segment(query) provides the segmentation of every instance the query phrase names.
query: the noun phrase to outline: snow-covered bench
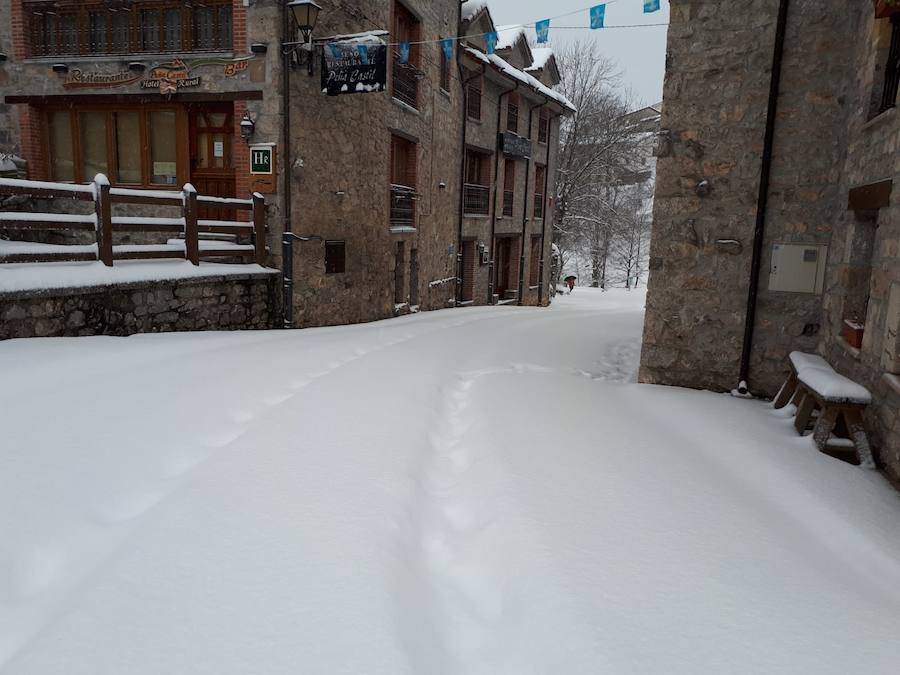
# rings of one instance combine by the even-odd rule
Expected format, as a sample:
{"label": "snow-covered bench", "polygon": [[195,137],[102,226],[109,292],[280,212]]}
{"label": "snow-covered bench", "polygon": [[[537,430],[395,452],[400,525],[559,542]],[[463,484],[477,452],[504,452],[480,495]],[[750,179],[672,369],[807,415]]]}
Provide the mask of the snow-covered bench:
{"label": "snow-covered bench", "polygon": [[[800,434],[805,433],[813,420],[813,439],[820,451],[832,450],[838,452],[854,449],[861,465],[867,467],[874,466],[863,422],[863,411],[871,401],[871,394],[866,388],[834,371],[821,356],[794,351],[790,356],[791,371],[774,404],[776,408],[784,407],[790,401],[796,405],[795,427]],[[832,433],[842,437],[832,439]]]}

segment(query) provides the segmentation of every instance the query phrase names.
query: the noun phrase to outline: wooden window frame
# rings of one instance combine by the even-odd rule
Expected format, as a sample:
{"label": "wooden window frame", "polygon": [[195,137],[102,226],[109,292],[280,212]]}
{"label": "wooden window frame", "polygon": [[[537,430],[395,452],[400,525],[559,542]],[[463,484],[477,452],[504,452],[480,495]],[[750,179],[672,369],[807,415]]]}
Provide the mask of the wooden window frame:
{"label": "wooden window frame", "polygon": [[442,47],[439,43],[438,48],[438,55],[440,66],[440,89],[445,93],[449,95],[450,91],[451,73],[450,60],[446,58]]}
{"label": "wooden window frame", "polygon": [[518,135],[519,131],[519,98],[514,94],[510,94],[507,104],[506,126],[506,130]]}
{"label": "wooden window frame", "polygon": [[549,140],[549,126],[550,118],[549,114],[546,110],[542,109],[539,115],[538,138],[538,142],[542,144],[547,144]]}
{"label": "wooden window frame", "polygon": [[[93,1],[59,0],[54,3],[36,0],[23,3],[23,13],[27,26],[25,32],[28,37],[28,58],[87,56],[105,56],[127,54],[156,54],[194,52],[220,53],[233,51],[234,19],[232,0],[204,0],[201,9],[213,9],[213,43],[196,46],[194,41],[195,7],[182,2],[154,2],[150,0],[137,0],[127,6],[129,17],[126,49],[114,49],[114,32],[112,18],[117,12],[126,11],[124,2],[117,8],[114,3]],[[71,51],[60,47],[64,33],[58,25],[54,28],[49,28],[48,20],[50,16],[74,16],[76,20],[76,47]],[[157,11],[159,18],[158,26],[160,43],[157,49],[143,49],[143,24],[141,20],[143,11]],[[181,18],[181,43],[171,48],[164,47],[166,11],[179,10]],[[91,17],[98,14],[106,16],[106,48],[101,50],[94,49],[92,42]],[[230,42],[224,44],[222,32],[224,28],[220,23],[221,11],[224,7],[230,11]],[[49,45],[53,42],[48,31],[55,33],[55,49]]]}
{"label": "wooden window frame", "polygon": [[[189,147],[188,142],[188,115],[185,107],[176,105],[96,104],[76,106],[48,106],[42,109],[44,135],[43,139],[44,155],[47,159],[47,174],[51,175],[52,165],[49,119],[50,114],[68,113],[70,121],[73,164],[73,184],[90,182],[95,177],[85,175],[83,160],[80,119],[79,114],[88,112],[104,113],[106,117],[107,176],[112,185],[140,189],[174,189],[173,184],[149,182],[152,176],[149,128],[150,114],[154,112],[176,112],[176,185],[180,186],[188,182]],[[118,168],[117,164],[114,114],[119,112],[137,112],[139,116],[141,153],[141,173],[142,179],[140,183],[122,183],[117,180]]]}
{"label": "wooden window frame", "polygon": [[[419,18],[408,8],[397,0],[393,1],[393,42],[411,42],[408,60],[405,64],[401,64],[399,46],[394,47],[391,83],[391,93],[392,97],[415,109],[418,109],[419,97],[419,89],[421,45],[417,44],[421,39],[422,24]],[[404,21],[408,22],[408,26],[404,27]]]}
{"label": "wooden window frame", "polygon": [[533,204],[533,219],[544,219],[544,184],[546,181],[546,166],[538,164],[535,167],[535,178]]}
{"label": "wooden window frame", "polygon": [[483,82],[483,77],[479,76],[468,82],[466,89],[466,113],[467,119],[481,122],[482,118]]}

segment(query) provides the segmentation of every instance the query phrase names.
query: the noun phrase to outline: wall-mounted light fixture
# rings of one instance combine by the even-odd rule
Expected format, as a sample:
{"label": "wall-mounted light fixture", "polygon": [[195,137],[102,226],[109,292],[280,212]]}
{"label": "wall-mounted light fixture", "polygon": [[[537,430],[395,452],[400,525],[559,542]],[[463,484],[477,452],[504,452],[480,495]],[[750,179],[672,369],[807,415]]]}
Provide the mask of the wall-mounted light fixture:
{"label": "wall-mounted light fixture", "polygon": [[8,57],[7,58],[7,54],[3,53],[0,53],[0,63],[7,61]]}
{"label": "wall-mounted light fixture", "polygon": [[63,63],[56,63],[51,66],[53,72],[59,74],[64,74],[68,72],[69,68],[67,64]]}
{"label": "wall-mounted light fixture", "polygon": [[253,43],[250,48],[251,53],[258,55],[267,53],[268,45],[264,43]]}
{"label": "wall-mounted light fixture", "polygon": [[135,61],[128,64],[128,70],[135,73],[143,73],[146,69],[146,65],[141,62]]}
{"label": "wall-mounted light fixture", "polygon": [[240,134],[242,139],[248,144],[255,132],[255,121],[250,116],[248,112],[245,112],[240,123]]}
{"label": "wall-mounted light fixture", "polygon": [[286,6],[292,18],[295,30],[300,34],[301,40],[288,40],[286,36],[282,46],[286,53],[293,52],[297,65],[301,64],[305,58],[308,68],[308,74],[312,76],[314,65],[314,54],[312,42],[312,33],[315,28],[321,8],[314,0],[290,0]]}

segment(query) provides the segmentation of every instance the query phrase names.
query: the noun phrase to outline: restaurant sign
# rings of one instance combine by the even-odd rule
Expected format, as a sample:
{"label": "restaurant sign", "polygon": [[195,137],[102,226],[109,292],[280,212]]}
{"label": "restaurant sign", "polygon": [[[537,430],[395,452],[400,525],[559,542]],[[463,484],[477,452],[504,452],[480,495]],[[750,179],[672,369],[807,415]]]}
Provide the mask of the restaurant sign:
{"label": "restaurant sign", "polygon": [[532,155],[532,141],[512,132],[506,131],[500,134],[500,145],[503,153],[508,156],[529,159]]}
{"label": "restaurant sign", "polygon": [[324,45],[324,55],[321,82],[322,93],[332,96],[348,94],[380,92],[385,90],[387,78],[387,45],[353,42],[333,43]]}
{"label": "restaurant sign", "polygon": [[62,86],[66,89],[95,88],[111,88],[128,85],[136,82],[140,80],[142,76],[129,71],[128,70],[110,73],[94,72],[86,72],[78,68],[72,68],[67,74]]}

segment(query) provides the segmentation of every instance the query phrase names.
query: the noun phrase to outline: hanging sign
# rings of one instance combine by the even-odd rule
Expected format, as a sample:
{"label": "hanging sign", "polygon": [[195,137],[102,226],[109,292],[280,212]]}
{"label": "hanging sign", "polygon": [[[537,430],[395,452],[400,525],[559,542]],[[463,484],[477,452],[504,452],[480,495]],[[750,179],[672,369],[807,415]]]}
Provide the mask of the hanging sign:
{"label": "hanging sign", "polygon": [[605,15],[606,5],[598,5],[590,8],[590,29],[600,29],[604,27],[605,21]]}
{"label": "hanging sign", "polygon": [[538,21],[535,25],[537,40],[536,40],[538,44],[547,43],[549,39],[550,19],[547,19],[542,21]]}
{"label": "hanging sign", "polygon": [[66,89],[93,88],[111,88],[128,85],[136,82],[141,79],[141,75],[133,73],[129,71],[123,71],[111,73],[91,72],[85,72],[78,68],[72,68],[67,74],[63,86]]}
{"label": "hanging sign", "polygon": [[353,44],[331,43],[324,51],[324,63],[321,82],[322,92],[330,96],[346,94],[379,92],[385,90],[387,78],[387,46],[382,44],[369,44],[363,45]]}

